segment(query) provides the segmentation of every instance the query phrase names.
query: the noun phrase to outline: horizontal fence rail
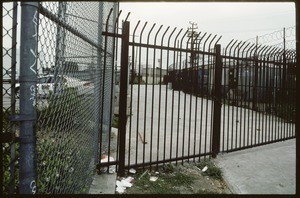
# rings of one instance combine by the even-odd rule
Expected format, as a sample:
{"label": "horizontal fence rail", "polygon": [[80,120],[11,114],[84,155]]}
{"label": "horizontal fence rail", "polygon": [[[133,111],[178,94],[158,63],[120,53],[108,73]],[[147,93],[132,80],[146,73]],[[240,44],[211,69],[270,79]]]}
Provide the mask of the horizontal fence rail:
{"label": "horizontal fence rail", "polygon": [[[17,41],[18,26],[17,19],[19,4],[9,2],[3,6],[3,21],[7,22],[3,28],[3,38],[6,44],[3,48],[2,86],[3,90],[3,119],[1,161],[2,166],[1,177],[2,194],[33,193],[45,194],[88,193],[95,173],[117,173],[121,177],[131,168],[147,168],[156,169],[160,166],[171,163],[198,162],[205,158],[215,157],[221,152],[230,152],[289,139],[295,138],[296,94],[296,61],[297,55],[295,49],[286,49],[285,39],[282,48],[264,45],[260,42],[241,41],[233,39],[225,46],[221,46],[219,42],[222,36],[201,32],[148,23],[129,24],[129,12],[126,19],[120,22],[120,18],[122,11],[118,11],[118,4],[111,2],[56,2],[22,3],[22,9],[28,8],[33,17],[23,23],[22,50],[19,54],[20,45]],[[23,38],[27,33],[34,33],[30,43]],[[24,130],[24,123],[30,123],[31,130]],[[19,61],[30,66],[21,68]],[[30,164],[23,164],[29,156]],[[25,153],[28,145],[33,146]],[[31,117],[26,114],[30,109]],[[26,49],[30,56],[26,57]],[[27,75],[24,69],[32,75]]]}
{"label": "horizontal fence rail", "polygon": [[[138,33],[139,22],[134,28],[131,39],[129,43],[129,55],[130,59],[128,97],[130,99],[128,103],[127,118],[128,122],[126,134],[126,168],[135,167],[156,166],[171,162],[182,163],[186,160],[190,160],[195,161],[210,156],[212,152],[212,136],[211,131],[213,123],[213,100],[209,97],[199,97],[199,95],[204,95],[208,88],[208,86],[202,89],[193,89],[196,95],[189,94],[190,90],[187,85],[190,82],[181,80],[184,76],[178,77],[178,82],[171,83],[171,78],[174,72],[188,70],[189,67],[199,68],[200,63],[204,61],[211,65],[215,64],[215,52],[214,47],[221,37],[203,35],[200,39],[199,35],[194,35],[187,37],[188,32],[182,29],[178,30],[154,25],[150,26],[148,33],[144,33],[148,23],[145,23]],[[204,44],[200,42],[204,40]]]}
{"label": "horizontal fence rail", "polygon": [[[3,34],[3,40],[6,45],[3,49],[3,98],[3,116],[5,125],[1,134],[1,163],[3,168],[1,172],[1,194],[46,194],[87,193],[90,187],[98,165],[109,147],[110,139],[114,89],[114,63],[115,39],[102,36],[103,31],[113,33],[118,10],[117,2],[25,2],[21,4],[10,2],[3,4]],[[17,24],[17,12],[20,7],[21,11],[22,29]],[[17,40],[17,32],[21,31],[21,47]]]}
{"label": "horizontal fence rail", "polygon": [[[46,76],[47,80],[53,80],[53,85],[48,85],[50,90],[47,94],[44,88],[39,98],[40,106],[38,113],[38,129],[37,133],[38,139],[38,175],[39,193],[87,193],[93,178],[97,164],[101,161],[103,153],[107,153],[109,145],[109,138],[111,131],[111,111],[113,104],[112,98],[114,87],[113,65],[114,39],[101,36],[103,31],[114,31],[114,22],[117,12],[116,3],[92,2],[88,3],[78,2],[61,2],[57,3],[41,3],[40,8],[40,40],[39,44],[40,54],[39,58],[40,64],[45,64],[49,70]],[[38,71],[41,77],[46,75]]]}
{"label": "horizontal fence rail", "polygon": [[[220,63],[220,75],[216,75],[217,54],[214,48],[222,37],[205,33],[193,33],[180,29],[147,24],[147,22],[142,25],[138,22],[130,34],[129,47],[129,59],[129,75],[127,120],[126,135],[126,156],[125,167],[156,167],[170,162],[179,163],[186,161],[194,161],[215,155],[219,152],[227,152],[284,140],[295,137],[295,84],[296,54],[294,50],[288,50],[241,41],[233,40],[221,50],[219,57]],[[215,87],[218,79],[220,82],[220,86]],[[220,110],[216,111],[218,103]]]}

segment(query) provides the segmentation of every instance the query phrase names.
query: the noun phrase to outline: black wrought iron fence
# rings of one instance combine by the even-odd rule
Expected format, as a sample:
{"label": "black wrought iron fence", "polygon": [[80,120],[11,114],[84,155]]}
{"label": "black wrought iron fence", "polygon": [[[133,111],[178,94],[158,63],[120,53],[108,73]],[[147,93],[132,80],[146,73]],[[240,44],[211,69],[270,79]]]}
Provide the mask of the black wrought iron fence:
{"label": "black wrought iron fence", "polygon": [[247,43],[248,42],[231,42],[226,48],[223,61],[224,78],[223,91],[223,113],[221,151],[231,151],[284,140],[295,137],[295,116],[296,108],[295,97],[296,73],[294,73],[296,66],[296,55],[294,50],[286,50],[278,48]]}
{"label": "black wrought iron fence", "polygon": [[[296,54],[295,50],[288,50],[232,40],[222,51],[219,44],[220,36],[187,30],[153,25],[149,26],[147,22],[140,26],[140,21],[132,29],[127,18],[122,23],[122,33],[118,33],[120,13],[115,3],[95,2],[22,2],[20,66],[17,65],[18,44],[17,39],[17,3],[3,6],[3,20],[11,22],[8,26],[3,26],[3,41],[8,41],[7,47],[3,47],[3,61],[7,59],[7,64],[3,64],[3,127],[1,135],[2,194],[17,193],[20,187],[20,193],[83,193],[87,191],[96,167],[103,172],[110,171],[111,165],[116,165],[116,170],[121,176],[132,167],[156,167],[169,162],[180,163],[199,160],[208,157],[215,157],[220,152],[227,152],[287,139],[295,137]],[[115,84],[119,82],[119,110],[114,111]],[[112,131],[112,117],[119,117],[118,131]],[[120,73],[120,80],[115,81],[116,73]],[[117,65],[122,69],[116,72]]]}
{"label": "black wrought iron fence", "polygon": [[[232,40],[221,53],[221,47],[217,44],[220,38],[215,35],[197,33],[174,29],[169,31],[170,27],[164,28],[155,24],[149,27],[147,22],[141,27],[139,21],[133,29],[122,35],[122,39],[129,40],[125,45],[122,57],[130,57],[122,63],[121,67],[128,66],[128,71],[124,69],[123,75],[127,76],[129,70],[129,81],[128,94],[122,97],[123,114],[120,118],[124,123],[119,127],[122,134],[120,147],[124,149],[120,163],[120,173],[132,167],[156,166],[170,162],[177,163],[192,160],[199,160],[203,157],[215,156],[220,152],[227,152],[284,140],[295,137],[295,113],[296,51]],[[121,92],[127,93],[127,86],[124,86]],[[129,109],[125,108],[127,97]]]}

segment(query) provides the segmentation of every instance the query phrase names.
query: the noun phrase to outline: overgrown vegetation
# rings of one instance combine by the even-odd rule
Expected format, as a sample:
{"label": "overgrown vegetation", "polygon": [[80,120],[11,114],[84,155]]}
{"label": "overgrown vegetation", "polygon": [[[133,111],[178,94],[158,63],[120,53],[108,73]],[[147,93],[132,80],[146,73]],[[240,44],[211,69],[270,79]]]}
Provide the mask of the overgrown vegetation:
{"label": "overgrown vegetation", "polygon": [[196,166],[202,170],[203,170],[204,167],[207,166],[207,170],[201,174],[205,175],[203,176],[208,176],[213,178],[215,179],[222,180],[222,172],[219,167],[218,167],[210,160],[205,160],[200,162],[196,165]]}
{"label": "overgrown vegetation", "polygon": [[91,169],[86,169],[90,165],[93,154],[91,148],[86,147],[86,143],[93,143],[94,123],[88,119],[91,115],[91,101],[86,101],[81,98],[75,88],[66,88],[62,94],[56,96],[52,93],[48,99],[48,106],[45,107],[37,112],[39,121],[37,134],[38,174],[37,186],[39,186],[38,193],[42,194],[65,193],[81,193],[87,190],[87,175],[91,173]]}
{"label": "overgrown vegetation", "polygon": [[[158,176],[158,180],[154,182],[150,181],[149,180],[151,176],[151,174],[144,174],[143,176],[144,171],[139,171],[136,176],[135,174],[136,181],[134,184],[134,188],[135,188],[144,194],[178,194],[181,192],[177,189],[173,187],[176,186],[184,186],[188,187],[193,181],[194,178],[177,171],[174,170],[176,169],[170,169],[170,165],[169,167],[160,169],[160,173]],[[156,172],[152,172],[153,175]],[[130,190],[126,193],[130,193]]]}
{"label": "overgrown vegetation", "polygon": [[[18,192],[19,186],[19,164],[17,160],[15,161],[11,158],[11,154],[14,153],[16,160],[19,156],[19,144],[14,142],[15,143],[9,142],[11,143],[2,143],[2,150],[3,154],[2,156],[3,180],[3,187],[2,185],[3,190],[3,194],[5,195],[9,194],[9,188],[11,176],[10,172],[11,168],[11,164],[15,169],[15,174],[13,175],[15,183],[14,184],[15,191]],[[7,137],[9,133],[11,137],[15,137],[16,135],[17,134],[12,134],[12,130],[13,124],[17,129],[19,125],[19,123],[18,122],[14,122],[14,123],[9,120],[9,116],[13,113],[9,110],[3,110],[2,127],[2,134],[6,133]],[[16,110],[14,114],[19,114],[19,110]]]}
{"label": "overgrown vegetation", "polygon": [[117,128],[118,128],[119,124],[119,117],[114,115],[111,122],[112,122],[111,125],[112,127]]}
{"label": "overgrown vegetation", "polygon": [[[184,163],[184,165],[180,165],[176,166],[170,163],[163,166],[159,167],[157,171],[142,170],[138,170],[136,174],[130,176],[134,177],[134,182],[132,187],[126,189],[125,193],[128,194],[211,194],[230,193],[230,191],[224,182],[222,178],[222,172],[213,162],[209,160],[206,160],[199,163]],[[152,176],[157,177],[157,181],[149,181]],[[203,173],[202,170],[206,166],[209,168]]]}

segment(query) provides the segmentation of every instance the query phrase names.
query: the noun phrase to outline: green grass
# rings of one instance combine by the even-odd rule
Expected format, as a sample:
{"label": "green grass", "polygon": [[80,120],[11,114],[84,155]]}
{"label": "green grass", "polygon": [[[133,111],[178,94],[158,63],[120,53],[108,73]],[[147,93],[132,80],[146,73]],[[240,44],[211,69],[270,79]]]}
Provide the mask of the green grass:
{"label": "green grass", "polygon": [[[176,171],[174,165],[170,164],[167,165],[161,168],[160,173],[157,180],[153,182],[154,181],[149,181],[150,177],[149,173],[143,174],[145,172],[143,171],[138,171],[136,175],[133,177],[135,177],[135,181],[134,185],[135,191],[145,194],[180,194],[180,192],[176,187],[180,186],[184,186],[188,187],[189,185],[193,183],[193,181],[194,177],[188,176],[183,173]],[[131,194],[132,193],[132,189],[127,189],[129,190],[125,193]],[[141,176],[142,174],[143,176],[142,178]]]}
{"label": "green grass", "polygon": [[111,125],[112,127],[117,128],[118,128],[119,122],[119,117],[113,116],[113,118],[111,122],[112,122]]}
{"label": "green grass", "polygon": [[215,179],[222,180],[222,171],[216,166],[215,165],[212,161],[208,160],[206,160],[199,162],[196,166],[202,170],[206,165],[208,168],[205,172],[202,173],[203,175],[211,177]]}

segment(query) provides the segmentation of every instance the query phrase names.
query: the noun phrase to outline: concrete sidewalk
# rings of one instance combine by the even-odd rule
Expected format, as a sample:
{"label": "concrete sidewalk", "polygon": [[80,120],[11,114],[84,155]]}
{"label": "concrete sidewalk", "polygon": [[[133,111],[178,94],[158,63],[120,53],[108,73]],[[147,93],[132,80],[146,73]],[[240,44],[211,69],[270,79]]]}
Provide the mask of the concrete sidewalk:
{"label": "concrete sidewalk", "polygon": [[219,154],[215,160],[216,164],[223,170],[223,177],[232,191],[237,194],[296,194],[296,139],[285,141],[257,147],[225,154]]}

